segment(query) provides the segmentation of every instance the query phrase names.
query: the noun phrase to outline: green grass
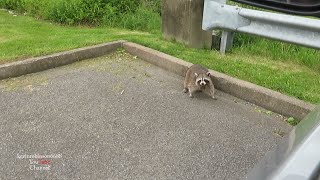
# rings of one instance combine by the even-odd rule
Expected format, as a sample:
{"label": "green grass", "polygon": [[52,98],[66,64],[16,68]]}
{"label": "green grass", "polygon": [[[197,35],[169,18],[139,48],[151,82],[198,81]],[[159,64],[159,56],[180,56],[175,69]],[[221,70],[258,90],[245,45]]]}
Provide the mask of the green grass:
{"label": "green grass", "polygon": [[232,53],[225,56],[220,55],[217,51],[187,48],[182,44],[172,41],[167,41],[163,39],[160,30],[150,31],[153,33],[103,27],[80,27],[63,26],[39,20],[25,16],[13,16],[4,11],[0,11],[0,64],[28,58],[76,48],[91,45],[122,39],[127,40],[141,44],[177,57],[193,63],[201,64],[209,68],[283,93],[313,103],[320,103],[320,95],[319,91],[320,87],[320,56],[319,51],[309,49],[249,36],[245,35],[238,35],[235,41],[235,47]]}
{"label": "green grass", "polygon": [[290,125],[295,126],[300,122],[299,120],[292,118],[294,117],[290,117],[286,120]]}
{"label": "green grass", "polygon": [[13,16],[3,11],[0,11],[0,63],[3,63],[34,56],[38,56],[68,49],[70,49],[116,40],[127,37],[136,36],[146,38],[151,35],[149,33],[141,32],[137,32],[126,30],[106,28],[75,27],[61,26],[43,21],[38,21],[31,17],[23,16]]}

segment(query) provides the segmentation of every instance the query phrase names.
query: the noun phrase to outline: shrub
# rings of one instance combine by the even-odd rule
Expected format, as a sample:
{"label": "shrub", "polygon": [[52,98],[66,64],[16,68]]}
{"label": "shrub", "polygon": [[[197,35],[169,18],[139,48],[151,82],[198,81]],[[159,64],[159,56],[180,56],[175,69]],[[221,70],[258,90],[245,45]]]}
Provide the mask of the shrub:
{"label": "shrub", "polygon": [[62,0],[57,0],[53,5],[49,14],[47,18],[56,22],[70,24],[70,25],[79,24],[98,24],[101,22],[103,15],[105,12],[101,0],[66,0],[68,1]]}
{"label": "shrub", "polygon": [[[52,7],[51,8],[52,4],[51,1],[37,0],[24,0],[23,7],[23,11],[28,13],[29,15],[41,18],[47,18],[48,14],[48,13]],[[20,12],[22,13],[21,9]]]}
{"label": "shrub", "polygon": [[22,0],[1,0],[0,3],[0,7],[10,10],[23,11],[24,11],[24,1]]}
{"label": "shrub", "polygon": [[128,13],[120,17],[118,20],[119,25],[120,25],[124,28],[126,28],[132,30],[151,31],[160,30],[161,20],[159,14],[148,9],[141,7],[137,9],[135,13]]}
{"label": "shrub", "polygon": [[27,12],[29,15],[45,19],[52,20],[55,22],[72,25],[78,25],[82,24],[91,25],[105,25],[113,27],[119,27],[128,28],[134,30],[160,30],[160,0],[54,0],[0,0],[0,7],[16,11],[22,13]]}
{"label": "shrub", "polygon": [[108,5],[114,8],[118,15],[121,15],[127,13],[133,13],[138,9],[141,0],[102,0],[103,3]]}

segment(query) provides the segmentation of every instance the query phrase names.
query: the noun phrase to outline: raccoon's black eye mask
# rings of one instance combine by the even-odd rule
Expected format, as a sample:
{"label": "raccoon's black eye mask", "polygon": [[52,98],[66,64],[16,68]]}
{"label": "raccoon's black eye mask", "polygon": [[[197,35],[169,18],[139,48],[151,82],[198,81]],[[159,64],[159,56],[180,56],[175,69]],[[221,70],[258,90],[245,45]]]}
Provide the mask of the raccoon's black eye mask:
{"label": "raccoon's black eye mask", "polygon": [[209,81],[209,80],[206,79],[204,80],[208,85]]}

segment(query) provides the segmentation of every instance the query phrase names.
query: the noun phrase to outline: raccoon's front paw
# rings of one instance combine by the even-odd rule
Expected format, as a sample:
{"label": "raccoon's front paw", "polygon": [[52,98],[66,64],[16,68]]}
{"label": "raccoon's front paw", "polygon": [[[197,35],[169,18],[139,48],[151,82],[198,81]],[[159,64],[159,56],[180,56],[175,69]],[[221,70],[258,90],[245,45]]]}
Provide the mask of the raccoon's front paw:
{"label": "raccoon's front paw", "polygon": [[195,97],[191,94],[189,94],[189,97],[191,98]]}
{"label": "raccoon's front paw", "polygon": [[213,101],[214,100],[216,100],[218,99],[214,96],[212,96]]}
{"label": "raccoon's front paw", "polygon": [[187,93],[188,91],[187,87],[186,89],[185,87],[183,90],[184,93]]}

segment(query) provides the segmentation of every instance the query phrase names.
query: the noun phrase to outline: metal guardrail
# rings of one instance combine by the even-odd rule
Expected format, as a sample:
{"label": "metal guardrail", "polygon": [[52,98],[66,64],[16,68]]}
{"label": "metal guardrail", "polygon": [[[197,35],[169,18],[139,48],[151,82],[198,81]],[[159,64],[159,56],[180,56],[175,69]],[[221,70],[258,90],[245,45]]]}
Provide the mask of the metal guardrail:
{"label": "metal guardrail", "polygon": [[259,7],[265,9],[273,10],[279,12],[283,12],[285,13],[298,15],[309,16],[320,17],[320,4],[319,0],[262,0],[264,1],[258,0],[232,0],[232,1],[253,6],[255,7]]}
{"label": "metal guardrail", "polygon": [[[320,20],[288,15],[260,11],[242,8],[225,4],[226,0],[205,0],[204,7],[202,30],[206,30],[221,29],[227,32],[242,32],[260,36],[273,39],[305,46],[317,49],[320,49]],[[232,44],[228,36],[233,33],[223,33],[220,49],[222,53]]]}

